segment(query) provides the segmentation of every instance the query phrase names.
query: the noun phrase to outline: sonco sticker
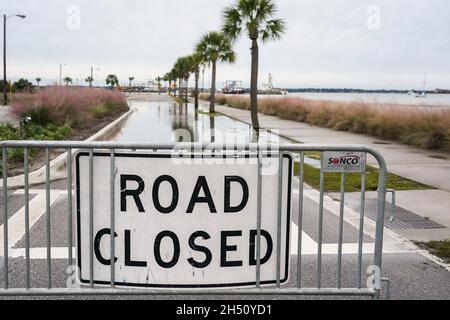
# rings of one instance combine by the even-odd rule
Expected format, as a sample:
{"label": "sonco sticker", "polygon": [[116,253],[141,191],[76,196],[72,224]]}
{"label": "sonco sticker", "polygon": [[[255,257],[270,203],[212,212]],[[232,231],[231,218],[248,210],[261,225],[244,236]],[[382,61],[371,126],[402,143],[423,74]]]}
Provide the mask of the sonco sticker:
{"label": "sonco sticker", "polygon": [[322,171],[325,172],[350,173],[364,173],[366,170],[366,158],[367,154],[363,152],[324,152],[322,156]]}

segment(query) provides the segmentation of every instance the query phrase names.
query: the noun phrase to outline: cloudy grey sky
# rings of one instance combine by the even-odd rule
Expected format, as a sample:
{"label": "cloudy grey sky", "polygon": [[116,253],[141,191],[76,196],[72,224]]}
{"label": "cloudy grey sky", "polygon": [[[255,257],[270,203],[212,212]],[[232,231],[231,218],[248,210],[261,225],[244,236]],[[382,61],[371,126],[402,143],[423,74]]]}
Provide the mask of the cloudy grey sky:
{"label": "cloudy grey sky", "polygon": [[[349,87],[372,88],[421,88],[425,72],[428,88],[450,88],[450,18],[450,0],[276,0],[279,10],[278,15],[286,19],[288,30],[281,41],[266,44],[261,47],[260,70],[260,82],[265,82],[269,72],[273,74],[275,85],[281,87]],[[47,82],[52,82],[59,78],[59,63],[66,63],[63,74],[82,81],[89,75],[91,65],[101,69],[94,74],[100,85],[109,73],[116,73],[123,84],[129,76],[134,76],[139,83],[168,72],[178,56],[191,53],[197,40],[205,32],[218,29],[221,24],[221,12],[232,0],[22,0],[0,0],[0,14],[27,14],[26,20],[8,19],[8,70],[11,78],[24,77],[33,79],[39,76]],[[250,67],[250,42],[243,37],[235,44],[238,60],[233,66],[221,65],[218,70],[219,84],[227,80],[242,80],[246,85],[249,81]],[[211,80],[208,71],[204,81]]]}

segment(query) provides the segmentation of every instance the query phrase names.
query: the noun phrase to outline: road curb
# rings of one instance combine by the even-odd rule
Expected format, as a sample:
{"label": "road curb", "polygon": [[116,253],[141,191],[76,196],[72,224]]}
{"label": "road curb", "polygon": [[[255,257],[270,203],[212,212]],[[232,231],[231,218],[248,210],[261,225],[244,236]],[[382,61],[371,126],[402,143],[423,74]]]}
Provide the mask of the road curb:
{"label": "road curb", "polygon": [[[113,135],[131,115],[135,111],[132,109],[126,113],[84,141],[104,141]],[[63,179],[67,177],[67,152],[65,152],[50,162],[50,174],[52,182]],[[29,185],[30,187],[41,184],[46,183],[46,169],[45,165],[43,167],[29,174]],[[19,176],[11,177],[7,179],[8,189],[16,189],[24,187],[24,174]],[[2,185],[3,180],[0,180],[0,184]],[[78,150],[71,150],[74,153]]]}

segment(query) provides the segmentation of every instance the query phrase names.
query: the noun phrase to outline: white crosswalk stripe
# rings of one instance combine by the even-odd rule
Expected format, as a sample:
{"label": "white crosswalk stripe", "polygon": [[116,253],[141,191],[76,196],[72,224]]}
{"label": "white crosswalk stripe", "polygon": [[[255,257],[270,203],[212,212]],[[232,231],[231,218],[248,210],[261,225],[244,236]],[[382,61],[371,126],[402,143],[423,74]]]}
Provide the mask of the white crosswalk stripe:
{"label": "white crosswalk stripe", "polygon": [[[25,225],[24,220],[25,212],[25,208],[23,207],[8,219],[9,229],[8,235],[9,243],[9,257],[14,258],[25,257],[25,249],[21,248],[11,249],[22,239],[25,234]],[[37,195],[34,199],[30,201],[30,229],[45,214],[46,208],[46,197],[45,190],[30,190],[30,195]],[[302,255],[317,255],[318,249],[318,243],[311,238],[308,234],[302,231]],[[385,243],[383,253],[409,253],[415,251],[400,244],[394,243]],[[298,226],[293,222],[291,222],[291,236],[290,249],[291,255],[296,256],[298,252]],[[52,259],[68,259],[68,247],[52,247]],[[30,258],[39,260],[47,258],[47,248],[30,248]],[[358,254],[358,243],[344,243],[342,249],[343,255]],[[338,255],[338,243],[326,244],[323,244],[322,251],[324,255]],[[363,254],[373,254],[374,250],[374,243],[363,243]],[[59,196],[67,191],[59,190],[52,190],[50,205],[53,205]],[[3,228],[0,228],[0,255],[3,255]],[[25,190],[18,190],[13,193],[16,195],[23,195]],[[72,248],[73,252],[75,257],[75,248]],[[298,189],[293,192],[298,194]]]}
{"label": "white crosswalk stripe", "polygon": [[[12,248],[22,239],[25,234],[25,206],[20,209],[8,219],[8,247]],[[46,211],[46,197],[45,190],[30,190],[29,195],[36,195],[36,197],[30,201],[29,208],[29,224],[30,230]],[[57,190],[52,190],[50,196],[50,205],[53,205],[63,191]],[[3,242],[4,232],[3,225],[0,229],[0,254],[3,254],[4,243]],[[13,195],[24,195],[24,190],[16,190]]]}

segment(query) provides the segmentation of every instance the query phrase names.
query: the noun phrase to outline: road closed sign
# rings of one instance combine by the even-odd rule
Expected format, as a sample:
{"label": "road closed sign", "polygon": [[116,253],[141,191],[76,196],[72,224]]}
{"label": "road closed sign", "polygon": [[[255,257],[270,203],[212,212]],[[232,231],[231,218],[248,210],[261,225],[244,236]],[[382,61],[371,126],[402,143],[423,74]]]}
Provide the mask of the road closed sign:
{"label": "road closed sign", "polygon": [[[90,168],[89,153],[81,152],[76,155],[77,236],[77,252],[80,283],[89,284],[91,248],[93,257],[93,282],[98,285],[109,285],[111,281],[111,237],[114,237],[115,248],[114,257],[115,285],[121,287],[162,288],[196,288],[247,287],[256,285],[256,259],[258,196],[258,163],[255,155],[248,155],[236,162],[206,163],[200,159],[187,163],[176,162],[169,154],[117,153],[115,159],[114,196],[114,235],[111,229],[111,215],[110,160],[109,153],[94,153],[93,166],[92,212],[90,201]],[[279,189],[279,172],[261,175],[262,182],[261,207],[261,285],[275,284],[277,277],[277,255],[281,257],[281,283],[288,281],[291,192],[293,161],[291,155],[283,155],[282,185]],[[281,250],[277,253],[278,207],[279,196],[281,199]],[[280,158],[265,156],[265,162],[277,166]],[[90,233],[90,212],[93,217],[92,243]]]}

